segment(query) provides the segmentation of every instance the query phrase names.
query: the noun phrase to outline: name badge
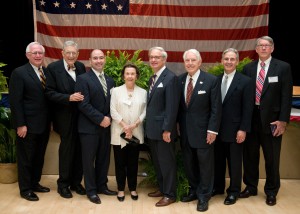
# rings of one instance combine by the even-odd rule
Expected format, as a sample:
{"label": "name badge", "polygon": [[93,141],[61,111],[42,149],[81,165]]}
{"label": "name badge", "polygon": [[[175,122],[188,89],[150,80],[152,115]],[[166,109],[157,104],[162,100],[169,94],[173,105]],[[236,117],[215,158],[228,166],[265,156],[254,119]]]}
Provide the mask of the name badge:
{"label": "name badge", "polygon": [[278,82],[278,76],[273,76],[275,77],[268,77],[268,79],[269,83],[273,83]]}

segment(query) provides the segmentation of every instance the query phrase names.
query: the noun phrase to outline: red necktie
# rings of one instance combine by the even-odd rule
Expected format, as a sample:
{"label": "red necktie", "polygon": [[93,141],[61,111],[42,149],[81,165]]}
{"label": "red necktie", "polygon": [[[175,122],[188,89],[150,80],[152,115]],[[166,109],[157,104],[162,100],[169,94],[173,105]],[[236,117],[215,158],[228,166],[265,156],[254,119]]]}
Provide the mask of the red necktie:
{"label": "red necktie", "polygon": [[193,90],[193,82],[192,84],[193,79],[191,78],[190,77],[189,82],[187,87],[186,98],[186,105],[188,106],[190,101]]}
{"label": "red necktie", "polygon": [[260,104],[260,100],[263,87],[265,76],[265,63],[263,62],[261,62],[261,69],[257,78],[256,85],[256,96],[255,103],[259,105]]}

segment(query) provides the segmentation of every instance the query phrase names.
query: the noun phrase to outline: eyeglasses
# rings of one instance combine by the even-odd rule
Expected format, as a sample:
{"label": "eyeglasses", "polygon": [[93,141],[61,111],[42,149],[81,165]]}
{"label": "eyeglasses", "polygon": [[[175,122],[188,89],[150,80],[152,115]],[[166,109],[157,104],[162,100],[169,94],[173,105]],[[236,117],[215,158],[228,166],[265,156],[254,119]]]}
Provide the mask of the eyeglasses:
{"label": "eyeglasses", "polygon": [[269,48],[273,46],[274,45],[268,44],[264,44],[266,45],[261,44],[259,45],[257,45],[257,47],[262,48]]}
{"label": "eyeglasses", "polygon": [[43,55],[45,53],[43,52],[27,52],[33,55]]}
{"label": "eyeglasses", "polygon": [[71,56],[71,55],[75,56],[79,53],[77,52],[64,52],[66,55]]}
{"label": "eyeglasses", "polygon": [[161,59],[163,57],[161,56],[149,56],[150,60],[154,59],[157,60]]}

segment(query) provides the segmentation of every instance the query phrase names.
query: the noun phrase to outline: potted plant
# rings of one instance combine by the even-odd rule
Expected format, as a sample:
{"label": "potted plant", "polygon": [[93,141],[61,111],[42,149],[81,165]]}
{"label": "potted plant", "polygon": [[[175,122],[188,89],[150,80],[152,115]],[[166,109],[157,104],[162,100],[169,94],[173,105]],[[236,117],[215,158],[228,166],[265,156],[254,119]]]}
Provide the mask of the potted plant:
{"label": "potted plant", "polygon": [[[11,115],[10,108],[6,107],[1,104],[0,109],[0,183],[12,183],[17,181],[16,148],[16,131],[12,128],[11,123]],[[0,70],[0,99],[2,102],[2,92],[7,93],[8,91],[7,77],[3,76],[3,71]],[[0,62],[0,67],[4,66],[6,65]]]}

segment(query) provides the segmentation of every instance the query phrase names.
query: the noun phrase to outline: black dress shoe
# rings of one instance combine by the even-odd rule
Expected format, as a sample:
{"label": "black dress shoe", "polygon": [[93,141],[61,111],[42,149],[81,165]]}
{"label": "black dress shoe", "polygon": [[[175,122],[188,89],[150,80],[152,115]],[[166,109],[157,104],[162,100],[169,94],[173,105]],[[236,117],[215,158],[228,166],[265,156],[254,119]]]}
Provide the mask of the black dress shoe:
{"label": "black dress shoe", "polygon": [[70,190],[68,189],[70,188],[64,187],[62,188],[58,188],[58,190],[57,190],[61,197],[66,198],[72,198],[73,196]]}
{"label": "black dress shoe", "polygon": [[33,192],[30,192],[26,193],[21,193],[21,197],[29,201],[38,201],[39,199],[37,195]]}
{"label": "black dress shoe", "polygon": [[274,206],[276,203],[276,196],[267,196],[266,203],[266,204],[270,206]]}
{"label": "black dress shoe", "polygon": [[132,195],[131,193],[131,199],[134,200],[138,200],[138,195]]}
{"label": "black dress shoe", "polygon": [[81,195],[85,195],[86,193],[86,191],[84,187],[80,184],[79,184],[75,186],[71,186],[70,188],[71,190],[76,192],[77,194]]}
{"label": "black dress shoe", "polygon": [[117,199],[121,202],[123,202],[125,200],[125,196],[117,196]]}
{"label": "black dress shoe", "polygon": [[224,201],[224,204],[227,205],[231,205],[236,203],[237,197],[233,195],[227,195],[227,196]]}
{"label": "black dress shoe", "polygon": [[224,193],[224,191],[220,191],[215,189],[213,189],[211,196],[214,197],[212,196],[219,195],[223,195]]}
{"label": "black dress shoe", "polygon": [[93,203],[97,204],[101,204],[101,201],[98,195],[94,194],[96,195],[87,196],[89,200]]}
{"label": "black dress shoe", "polygon": [[258,194],[256,193],[252,193],[246,188],[239,194],[239,198],[247,198],[251,196],[255,196]]}
{"label": "black dress shoe", "polygon": [[118,192],[107,189],[104,189],[106,190],[102,190],[98,191],[99,194],[103,194],[111,196],[117,195],[117,193]]}
{"label": "black dress shoe", "polygon": [[208,201],[200,200],[199,199],[197,206],[197,211],[203,212],[208,210]]}
{"label": "black dress shoe", "polygon": [[189,193],[188,195],[183,197],[181,200],[181,202],[189,202],[193,201],[197,199],[197,195],[194,193]]}
{"label": "black dress shoe", "polygon": [[39,184],[37,184],[33,189],[34,192],[40,192],[41,193],[50,192],[50,189],[47,187],[42,186]]}

